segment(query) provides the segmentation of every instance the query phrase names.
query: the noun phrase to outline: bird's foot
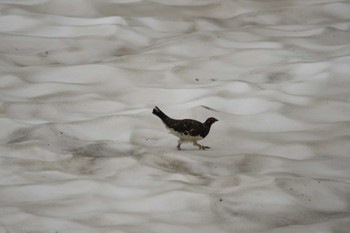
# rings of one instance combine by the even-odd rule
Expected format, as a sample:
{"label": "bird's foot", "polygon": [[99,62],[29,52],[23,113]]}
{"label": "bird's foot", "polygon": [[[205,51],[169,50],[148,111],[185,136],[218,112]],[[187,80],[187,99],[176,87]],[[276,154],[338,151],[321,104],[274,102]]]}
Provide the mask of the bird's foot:
{"label": "bird's foot", "polygon": [[211,147],[205,146],[200,144],[195,141],[193,143],[194,146],[198,146],[199,148],[199,150],[205,150],[210,148]]}
{"label": "bird's foot", "polygon": [[202,146],[202,145],[198,148],[201,150],[211,149],[210,148],[209,146]]}

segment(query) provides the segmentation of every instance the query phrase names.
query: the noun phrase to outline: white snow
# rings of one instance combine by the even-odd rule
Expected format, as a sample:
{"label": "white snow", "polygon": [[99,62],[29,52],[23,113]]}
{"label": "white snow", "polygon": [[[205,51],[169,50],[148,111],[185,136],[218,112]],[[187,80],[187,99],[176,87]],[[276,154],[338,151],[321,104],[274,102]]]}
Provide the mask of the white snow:
{"label": "white snow", "polygon": [[[337,0],[271,0],[267,1],[249,0],[76,0],[0,0],[0,233],[93,233],[98,232],[187,233],[298,233],[303,232],[344,233],[350,230],[350,2]],[[189,144],[183,144],[184,151],[176,151],[177,138],[170,134],[159,119],[151,113],[155,105],[174,118],[193,118],[204,122],[210,116],[218,119],[208,136],[201,143],[210,146],[209,150],[201,151]]]}

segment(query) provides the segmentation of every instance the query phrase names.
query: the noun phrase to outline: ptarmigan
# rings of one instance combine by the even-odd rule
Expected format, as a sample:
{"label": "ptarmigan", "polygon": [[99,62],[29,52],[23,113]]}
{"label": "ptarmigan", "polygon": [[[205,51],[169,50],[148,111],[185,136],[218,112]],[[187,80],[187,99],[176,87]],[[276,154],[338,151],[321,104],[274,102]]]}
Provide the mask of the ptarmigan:
{"label": "ptarmigan", "polygon": [[198,146],[200,149],[205,150],[211,147],[200,145],[197,141],[205,138],[208,134],[210,130],[211,126],[214,122],[219,121],[213,117],[208,118],[204,123],[191,119],[173,119],[169,117],[164,113],[157,107],[155,107],[152,113],[160,118],[168,129],[171,131],[169,132],[179,138],[177,148],[179,150],[181,150],[181,144],[184,142],[192,142],[194,146]]}

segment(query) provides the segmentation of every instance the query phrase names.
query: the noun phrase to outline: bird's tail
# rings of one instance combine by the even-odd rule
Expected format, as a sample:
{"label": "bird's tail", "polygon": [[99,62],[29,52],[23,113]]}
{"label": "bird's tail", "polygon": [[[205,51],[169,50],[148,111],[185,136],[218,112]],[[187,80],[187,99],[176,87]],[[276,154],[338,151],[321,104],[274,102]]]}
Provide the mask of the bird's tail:
{"label": "bird's tail", "polygon": [[152,113],[157,116],[162,120],[164,121],[165,119],[170,118],[164,113],[156,106],[153,110]]}

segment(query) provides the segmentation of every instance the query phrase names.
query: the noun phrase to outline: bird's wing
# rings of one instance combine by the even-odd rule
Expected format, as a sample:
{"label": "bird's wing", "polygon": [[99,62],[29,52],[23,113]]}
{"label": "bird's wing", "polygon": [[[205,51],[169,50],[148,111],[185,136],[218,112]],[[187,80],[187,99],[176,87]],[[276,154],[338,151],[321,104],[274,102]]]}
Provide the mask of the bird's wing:
{"label": "bird's wing", "polygon": [[203,135],[204,127],[202,123],[191,119],[177,120],[171,119],[171,121],[167,122],[167,127],[172,129],[178,132],[186,134],[193,136],[201,136]]}

